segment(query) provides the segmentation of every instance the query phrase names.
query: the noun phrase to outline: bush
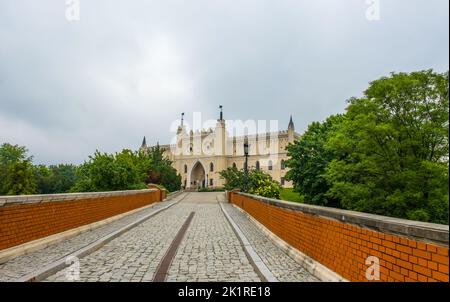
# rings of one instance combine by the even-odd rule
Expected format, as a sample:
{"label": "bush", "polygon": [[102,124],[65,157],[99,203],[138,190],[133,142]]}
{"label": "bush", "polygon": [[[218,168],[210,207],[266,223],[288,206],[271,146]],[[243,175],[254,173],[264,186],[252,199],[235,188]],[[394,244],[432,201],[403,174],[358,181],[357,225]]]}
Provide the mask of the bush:
{"label": "bush", "polygon": [[242,192],[246,192],[257,195],[269,198],[279,198],[282,187],[278,182],[274,181],[270,175],[259,170],[254,169],[250,169],[248,173],[248,188],[245,188],[245,174],[243,169],[239,170],[234,167],[230,167],[225,170],[220,172],[221,179],[225,179],[225,184],[224,189],[229,190],[239,188]]}

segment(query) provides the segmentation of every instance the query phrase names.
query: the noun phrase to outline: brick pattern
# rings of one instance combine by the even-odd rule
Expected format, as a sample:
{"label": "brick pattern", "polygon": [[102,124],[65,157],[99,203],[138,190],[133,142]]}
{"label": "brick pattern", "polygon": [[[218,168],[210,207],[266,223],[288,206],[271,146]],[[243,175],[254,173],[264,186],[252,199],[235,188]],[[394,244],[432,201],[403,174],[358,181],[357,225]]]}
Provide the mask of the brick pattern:
{"label": "brick pattern", "polygon": [[155,190],[129,195],[122,195],[66,201],[50,202],[31,204],[22,204],[0,207],[0,250],[19,245],[24,243],[95,222],[120,214],[142,207],[161,200],[162,195],[159,190]]}
{"label": "brick pattern", "polygon": [[440,281],[449,282],[449,247],[424,243],[416,240],[391,234],[387,234],[348,224],[327,218],[304,213],[271,205],[255,199],[232,192],[229,193],[230,202],[240,207],[282,239],[300,251],[326,266],[348,280],[361,282],[368,281],[366,277],[366,271],[372,263],[366,266],[366,259],[370,256],[377,256],[380,261],[380,281],[408,281],[413,282],[417,281],[428,282]]}

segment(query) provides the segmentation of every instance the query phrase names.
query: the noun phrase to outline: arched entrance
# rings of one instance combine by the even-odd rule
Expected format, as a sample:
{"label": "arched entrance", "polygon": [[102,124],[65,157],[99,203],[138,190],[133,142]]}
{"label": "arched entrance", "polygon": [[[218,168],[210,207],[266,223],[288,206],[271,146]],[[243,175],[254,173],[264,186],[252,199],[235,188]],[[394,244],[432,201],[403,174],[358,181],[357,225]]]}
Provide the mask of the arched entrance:
{"label": "arched entrance", "polygon": [[205,187],[206,183],[205,178],[205,170],[203,166],[200,162],[197,162],[193,167],[191,171],[190,178],[190,187],[196,189],[198,188]]}

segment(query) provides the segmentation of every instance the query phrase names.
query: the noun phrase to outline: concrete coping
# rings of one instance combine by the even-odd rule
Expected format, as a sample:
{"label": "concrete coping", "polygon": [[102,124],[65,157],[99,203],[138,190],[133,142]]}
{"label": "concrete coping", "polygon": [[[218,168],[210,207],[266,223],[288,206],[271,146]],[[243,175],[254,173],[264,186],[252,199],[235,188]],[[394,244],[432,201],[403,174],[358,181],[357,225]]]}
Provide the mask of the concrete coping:
{"label": "concrete coping", "polygon": [[416,240],[440,244],[448,247],[449,241],[449,225],[430,223],[390,217],[353,211],[327,207],[299,203],[274,199],[259,196],[240,192],[234,192],[234,193],[249,197],[271,205],[291,210],[333,219],[344,223],[351,224],[381,232],[410,237]]}
{"label": "concrete coping", "polygon": [[111,197],[121,196],[125,196],[138,194],[142,194],[157,191],[157,189],[144,189],[140,190],[128,190],[120,191],[98,192],[73,193],[55,194],[29,195],[1,196],[0,197],[0,207],[5,206],[25,204],[35,204],[49,202],[53,202],[70,201],[88,199]]}

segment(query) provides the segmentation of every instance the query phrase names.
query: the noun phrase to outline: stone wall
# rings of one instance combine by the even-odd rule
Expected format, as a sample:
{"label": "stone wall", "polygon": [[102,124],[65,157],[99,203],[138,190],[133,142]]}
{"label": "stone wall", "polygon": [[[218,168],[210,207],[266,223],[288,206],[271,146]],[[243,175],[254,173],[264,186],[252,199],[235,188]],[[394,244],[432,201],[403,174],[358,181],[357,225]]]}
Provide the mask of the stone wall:
{"label": "stone wall", "polygon": [[280,238],[304,254],[319,262],[349,281],[368,281],[366,274],[368,268],[373,266],[374,262],[365,263],[369,256],[375,256],[379,261],[380,281],[449,281],[449,226],[407,220],[343,210],[270,199],[238,192],[229,192],[229,201],[241,208]]}
{"label": "stone wall", "polygon": [[109,192],[37,195],[15,196],[0,196],[0,250],[8,248],[75,228],[95,222],[120,214],[160,201],[165,197],[165,193],[157,189],[138,190]]}

